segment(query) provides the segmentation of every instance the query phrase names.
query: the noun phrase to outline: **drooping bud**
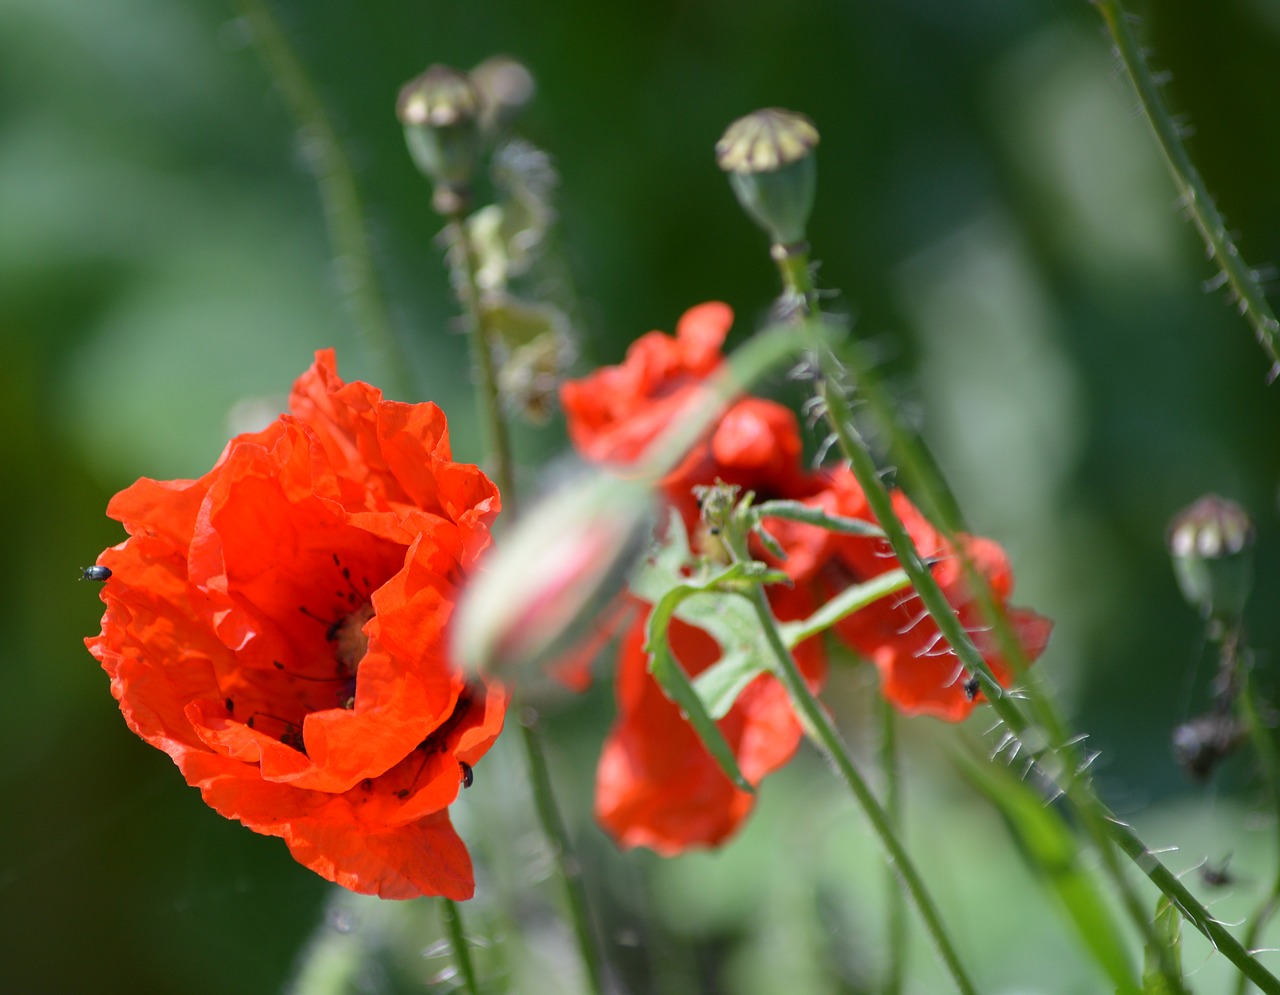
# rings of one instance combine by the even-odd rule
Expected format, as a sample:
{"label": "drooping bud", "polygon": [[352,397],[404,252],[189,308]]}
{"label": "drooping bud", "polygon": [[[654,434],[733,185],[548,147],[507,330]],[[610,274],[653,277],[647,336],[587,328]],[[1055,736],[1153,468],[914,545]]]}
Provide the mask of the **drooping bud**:
{"label": "drooping bud", "polygon": [[1168,531],[1168,545],[1176,577],[1185,599],[1205,617],[1228,621],[1238,619],[1242,612],[1251,586],[1255,528],[1247,512],[1237,503],[1211,494],[1202,498],[1174,518]]}
{"label": "drooping bud", "polygon": [[803,241],[813,201],[816,182],[816,167],[813,152],[819,141],[819,134],[813,122],[804,115],[778,108],[766,108],[752,113],[732,123],[716,145],[717,163],[729,176],[730,183],[743,209],[769,234],[775,245],[787,246]]}
{"label": "drooping bud", "polygon": [[466,590],[451,636],[455,660],[468,669],[503,677],[556,659],[589,635],[625,582],[652,527],[653,490],[642,481],[618,479],[600,471],[565,486],[524,515],[484,564]]}
{"label": "drooping bud", "polygon": [[479,120],[481,101],[476,89],[467,75],[448,66],[436,64],[403,86],[397,102],[397,115],[404,127],[407,145],[417,167],[434,185],[433,206],[442,214],[454,214],[465,207],[469,199],[471,182],[479,164],[481,151],[481,134]]}
{"label": "drooping bud", "polygon": [[470,71],[469,76],[481,100],[481,126],[487,132],[501,131],[509,126],[534,97],[536,89],[534,77],[525,65],[510,56],[496,55],[481,62]]}

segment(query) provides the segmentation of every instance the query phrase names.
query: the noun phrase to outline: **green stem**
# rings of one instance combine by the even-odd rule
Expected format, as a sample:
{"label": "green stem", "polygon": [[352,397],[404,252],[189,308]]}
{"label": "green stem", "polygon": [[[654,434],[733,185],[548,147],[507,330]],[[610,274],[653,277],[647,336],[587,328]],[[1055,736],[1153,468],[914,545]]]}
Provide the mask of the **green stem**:
{"label": "green stem", "polygon": [[[1270,798],[1273,815],[1277,817],[1277,829],[1280,830],[1280,769],[1271,732],[1263,721],[1254,698],[1253,683],[1242,661],[1241,670],[1241,685],[1237,701],[1240,715],[1249,733]],[[1280,857],[1278,857],[1276,871],[1269,891],[1252,917],[1244,941],[1246,948],[1252,950],[1256,948],[1264,930],[1280,906]],[[1237,989],[1238,995],[1243,995],[1247,988],[1246,978],[1242,976],[1239,980]]]}
{"label": "green stem", "polygon": [[[984,694],[1005,725],[1072,802],[1126,908],[1149,948],[1158,952],[1163,974],[1171,992],[1184,993],[1180,972],[1166,948],[1158,940],[1150,918],[1120,866],[1110,842],[1114,822],[1081,773],[1085,767],[1049,701],[1039,694],[1032,697],[1043,726],[1034,727],[1004,690],[955,613],[895,511],[868,447],[854,428],[851,408],[843,388],[843,369],[808,315],[818,313],[816,290],[811,282],[806,247],[797,245],[785,254],[775,250],[789,298],[799,302],[822,373],[816,389],[836,438],[900,564],[936,625],[965,668],[977,679]],[[890,412],[877,412],[891,425],[896,421]],[[1209,918],[1201,906],[1204,922],[1194,922],[1202,931]],[[1252,962],[1248,954],[1239,947],[1239,954]],[[978,586],[986,586],[980,576]]]}
{"label": "green stem", "polygon": [[318,89],[289,43],[265,0],[235,0],[267,71],[276,84],[303,138],[316,179],[334,262],[346,267],[340,282],[346,304],[356,324],[382,356],[385,381],[400,397],[410,397],[409,367],[381,291],[361,195],[351,165],[319,95]]}
{"label": "green stem", "polygon": [[1280,324],[1269,306],[1255,273],[1242,258],[1185,147],[1176,124],[1165,103],[1132,29],[1129,17],[1118,0],[1092,0],[1106,24],[1126,72],[1138,96],[1142,110],[1159,144],[1183,203],[1233,294],[1241,313],[1253,328],[1256,337],[1272,362],[1269,378],[1273,382],[1280,373]]}
{"label": "green stem", "polygon": [[[888,859],[899,885],[911,898],[957,990],[962,993],[976,992],[960,962],[954,946],[923,880],[895,832],[893,821],[877,800],[855,765],[847,748],[827,713],[809,687],[786,646],[763,590],[755,585],[747,596],[776,661],[775,671],[788,693],[806,734],[833,766],[865,814]],[[749,560],[744,537],[726,534],[733,555],[740,563]]]}
{"label": "green stem", "polygon": [[493,339],[478,283],[479,261],[463,212],[449,217],[449,238],[463,262],[462,279],[459,284],[459,294],[467,314],[471,353],[479,368],[479,381],[475,387],[486,452],[495,463],[494,472],[508,522],[517,516],[514,463],[507,424],[502,409],[493,354]]}
{"label": "green stem", "polygon": [[519,722],[522,733],[531,776],[531,788],[540,821],[562,878],[581,958],[585,968],[590,991],[601,995],[605,990],[603,965],[593,929],[580,866],[572,856],[566,827],[556,805],[540,737],[535,727],[536,717],[526,709]]}
{"label": "green stem", "polygon": [[440,898],[441,917],[445,926],[462,982],[462,990],[469,995],[479,995],[479,986],[470,953],[469,942],[466,936],[460,909],[455,902],[447,898]]}
{"label": "green stem", "polygon": [[[885,811],[894,830],[900,831],[902,826],[902,802],[898,769],[896,726],[896,713],[886,698],[878,695],[876,708],[881,732],[879,760],[885,784]],[[898,995],[902,991],[907,953],[907,925],[902,890],[890,879],[887,895],[888,964],[882,988],[883,995]]]}
{"label": "green stem", "polygon": [[[451,239],[464,260],[459,293],[468,318],[471,349],[480,372],[476,387],[479,411],[484,426],[487,451],[495,463],[495,474],[508,522],[517,515],[514,465],[506,422],[502,412],[490,335],[477,278],[479,262],[461,210],[449,219]],[[553,790],[535,713],[527,709],[520,720],[521,738],[530,773],[531,790],[541,827],[553,854],[563,884],[570,917],[591,992],[601,995],[604,991],[604,971],[600,950],[591,921],[585,888]],[[518,696],[510,707],[519,709]]]}

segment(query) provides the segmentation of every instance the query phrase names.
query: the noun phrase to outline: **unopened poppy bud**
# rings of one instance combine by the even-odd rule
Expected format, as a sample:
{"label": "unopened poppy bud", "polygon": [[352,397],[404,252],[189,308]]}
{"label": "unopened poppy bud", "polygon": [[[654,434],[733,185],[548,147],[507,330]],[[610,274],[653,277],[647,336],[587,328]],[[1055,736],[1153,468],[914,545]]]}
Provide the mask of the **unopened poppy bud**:
{"label": "unopened poppy bud", "polygon": [[519,61],[509,56],[498,55],[486,59],[471,70],[469,76],[480,98],[481,108],[481,125],[486,132],[499,131],[509,126],[534,97],[536,86],[534,78],[528,69]]}
{"label": "unopened poppy bud", "polygon": [[1176,577],[1186,600],[1206,617],[1227,620],[1237,619],[1242,612],[1250,589],[1255,531],[1249,515],[1239,504],[1214,495],[1207,495],[1175,517],[1169,528],[1168,544]]}
{"label": "unopened poppy bud", "polygon": [[819,133],[811,120],[801,114],[777,108],[769,108],[754,112],[732,123],[716,145],[717,163],[729,176],[730,183],[742,207],[770,236],[776,245],[788,246],[803,241],[813,201],[816,181],[816,167],[813,152],[819,141]]}
{"label": "unopened poppy bud", "polygon": [[644,484],[599,473],[562,488],[522,517],[513,531],[508,533],[467,588],[452,634],[454,659],[471,671],[502,674],[548,662],[567,652],[597,624],[606,606],[622,588],[652,526],[652,490]]}
{"label": "unopened poppy bud", "polygon": [[481,102],[478,92],[466,74],[447,66],[436,64],[403,86],[397,102],[397,115],[404,127],[407,145],[417,167],[435,186],[434,206],[442,213],[452,214],[467,202],[471,182],[480,160],[481,140],[479,121]]}

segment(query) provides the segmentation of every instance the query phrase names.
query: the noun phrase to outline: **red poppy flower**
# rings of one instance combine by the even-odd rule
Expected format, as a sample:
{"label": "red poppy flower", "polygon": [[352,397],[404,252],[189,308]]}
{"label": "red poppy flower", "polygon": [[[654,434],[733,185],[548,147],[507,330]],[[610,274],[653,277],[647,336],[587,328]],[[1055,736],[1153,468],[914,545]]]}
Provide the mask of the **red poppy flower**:
{"label": "red poppy flower", "polygon": [[[964,720],[980,700],[965,694],[964,683],[968,674],[915,593],[910,591],[881,599],[837,623],[836,634],[875,664],[881,676],[881,693],[905,714],[925,714],[949,721]],[[980,605],[965,580],[962,559],[901,491],[891,495],[895,510],[922,556],[934,562],[933,575],[956,614],[1001,684],[1007,686],[1013,676],[985,619]],[[1052,621],[1032,611],[1006,605],[1013,586],[1013,573],[1003,550],[993,540],[961,534],[956,538],[976,572],[986,579],[993,597],[1002,607],[1028,661],[1034,661],[1044,651],[1052,628]],[[828,555],[817,571],[819,586],[835,591],[899,567],[886,539],[833,536]],[[831,490],[821,500],[830,501],[836,514],[871,519],[862,490],[846,468],[833,473]]]}
{"label": "red poppy flower", "polygon": [[[679,409],[671,398],[688,398],[722,361],[718,352],[733,316],[724,304],[706,304],[690,310],[681,320],[675,339],[654,331],[631,348],[623,365],[604,369],[564,389],[563,397],[571,438],[588,459],[621,463],[637,458]],[[798,500],[840,516],[874,521],[862,490],[847,468],[816,474],[803,471],[798,423],[793,413],[771,401],[747,397],[732,404],[677,469],[663,481],[663,490],[693,531],[697,525],[697,505],[690,488],[719,479],[756,491],[758,501],[774,498]],[[837,633],[876,664],[882,678],[882,693],[902,711],[955,721],[966,717],[975,705],[963,692],[964,672],[916,597],[909,593],[879,601],[839,623]],[[768,519],[765,524],[789,555],[779,566],[800,586],[812,584],[823,597],[898,567],[885,540],[840,536],[814,526]],[[960,560],[903,494],[893,494],[895,507],[922,554],[938,560],[933,573],[996,675],[1005,683],[1012,677],[983,621],[977,602],[965,584]],[[985,538],[961,536],[958,541],[1003,606],[1013,586],[1012,571],[999,545]],[[1053,623],[1032,611],[1005,607],[1027,659],[1036,660],[1046,643]]]}
{"label": "red poppy flower", "polygon": [[470,859],[448,816],[463,772],[487,751],[502,727],[507,696],[499,686],[468,682],[449,662],[444,632],[467,572],[489,540],[489,525],[501,506],[495,486],[475,467],[452,462],[444,414],[434,405],[388,402],[370,385],[338,379],[333,351],[324,351],[293,387],[291,410],[265,429],[233,438],[212,470],[198,480],[138,481],[111,500],[107,513],[124,524],[131,537],[100,558],[114,573],[102,592],[106,608],[100,634],[85,641],[108,673],[125,719],[138,736],[169,754],[210,807],[260,833],[282,837],[301,864],[350,889],[394,899],[430,894],[465,900],[475,890]]}

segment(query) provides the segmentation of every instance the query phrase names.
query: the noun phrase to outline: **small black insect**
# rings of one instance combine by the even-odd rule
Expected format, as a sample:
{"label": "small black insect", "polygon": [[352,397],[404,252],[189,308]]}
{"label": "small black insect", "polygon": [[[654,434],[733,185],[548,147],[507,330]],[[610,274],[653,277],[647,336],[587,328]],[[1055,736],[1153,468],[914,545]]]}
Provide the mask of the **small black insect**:
{"label": "small black insect", "polygon": [[99,565],[93,565],[83,569],[81,579],[100,582],[106,582],[112,575],[112,571],[107,567]]}
{"label": "small black insect", "polygon": [[1228,868],[1230,856],[1224,858],[1219,866],[1215,866],[1207,862],[1200,868],[1200,876],[1205,885],[1211,887],[1223,887],[1231,884],[1235,880]]}
{"label": "small black insect", "polygon": [[980,690],[980,684],[979,680],[976,676],[966,679],[962,686],[965,696],[968,701],[974,701]]}
{"label": "small black insect", "polygon": [[473,769],[470,765],[463,761],[459,761],[460,772],[462,785],[463,789],[471,787],[474,781]]}

